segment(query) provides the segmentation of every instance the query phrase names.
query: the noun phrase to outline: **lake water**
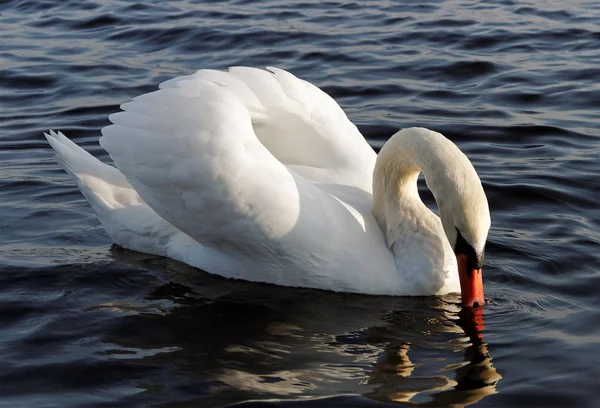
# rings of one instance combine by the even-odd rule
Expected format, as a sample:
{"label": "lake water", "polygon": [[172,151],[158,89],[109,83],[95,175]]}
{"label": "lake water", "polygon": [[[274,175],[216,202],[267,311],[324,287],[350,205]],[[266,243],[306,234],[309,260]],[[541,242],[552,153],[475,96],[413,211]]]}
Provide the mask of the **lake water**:
{"label": "lake water", "polygon": [[[476,406],[600,407],[600,62],[600,3],[591,1],[327,1],[240,1],[8,0],[0,2],[0,407],[214,407],[232,405],[293,407]],[[232,65],[279,66],[323,88],[337,100],[375,149],[399,128],[418,125],[440,131],[457,143],[475,164],[491,204],[492,220],[484,272],[487,301],[484,311],[485,330],[475,334],[469,317],[459,318],[459,297],[401,298],[351,295],[224,280],[173,261],[115,248],[71,179],[58,166],[41,132],[58,129],[106,162],[109,158],[96,142],[109,114],[130,98],[154,90],[161,81],[202,68],[225,68]],[[433,206],[431,195],[423,189],[423,198]]]}

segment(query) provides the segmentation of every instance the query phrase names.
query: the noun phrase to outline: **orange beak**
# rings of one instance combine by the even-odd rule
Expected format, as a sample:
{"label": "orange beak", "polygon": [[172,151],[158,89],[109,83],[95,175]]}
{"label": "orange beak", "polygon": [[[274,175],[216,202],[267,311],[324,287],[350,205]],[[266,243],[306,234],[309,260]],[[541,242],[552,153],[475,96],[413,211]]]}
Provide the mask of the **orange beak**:
{"label": "orange beak", "polygon": [[462,254],[458,254],[457,257],[458,270],[461,287],[462,302],[464,306],[471,307],[484,304],[484,296],[482,274],[481,269],[468,269],[467,256]]}

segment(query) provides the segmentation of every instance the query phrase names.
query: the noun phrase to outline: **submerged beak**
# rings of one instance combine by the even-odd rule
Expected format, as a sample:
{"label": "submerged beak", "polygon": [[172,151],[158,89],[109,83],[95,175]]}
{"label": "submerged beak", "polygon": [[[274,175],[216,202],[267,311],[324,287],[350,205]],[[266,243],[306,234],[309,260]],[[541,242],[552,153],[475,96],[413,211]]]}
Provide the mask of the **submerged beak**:
{"label": "submerged beak", "polygon": [[467,256],[463,254],[457,254],[457,260],[459,276],[461,288],[462,302],[464,306],[471,307],[482,306],[484,303],[484,296],[482,274],[481,269],[477,269],[469,268],[469,264]]}

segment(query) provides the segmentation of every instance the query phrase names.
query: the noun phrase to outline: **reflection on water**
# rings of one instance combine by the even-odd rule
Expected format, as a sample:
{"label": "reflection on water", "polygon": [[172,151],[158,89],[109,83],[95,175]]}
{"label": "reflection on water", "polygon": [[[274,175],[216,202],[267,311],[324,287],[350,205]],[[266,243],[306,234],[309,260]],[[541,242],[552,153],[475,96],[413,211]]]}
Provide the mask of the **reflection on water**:
{"label": "reflection on water", "polygon": [[374,391],[364,394],[364,396],[380,401],[410,402],[419,394],[429,394],[430,400],[416,405],[431,406],[467,406],[475,403],[488,395],[496,393],[496,384],[502,377],[492,365],[492,359],[488,351],[487,345],[483,339],[483,308],[463,308],[459,314],[458,324],[469,338],[469,344],[464,350],[464,360],[467,364],[451,365],[446,367],[441,371],[453,371],[454,379],[444,375],[426,376],[412,375],[419,363],[411,361],[409,356],[410,348],[410,343],[404,343],[398,346],[391,344],[386,347],[383,356],[383,360],[374,365],[376,370],[369,373],[369,384],[375,384],[379,385]]}
{"label": "reflection on water", "polygon": [[344,393],[378,401],[408,402],[428,406],[466,406],[496,392],[496,384],[501,377],[496,371],[483,336],[483,309],[458,309],[458,296],[443,298],[402,298],[350,295],[313,290],[294,289],[226,280],[198,272],[177,262],[142,256],[143,260],[131,259],[131,252],[115,250],[114,254],[117,262],[158,271],[169,280],[154,287],[146,297],[135,304],[104,303],[96,308],[115,314],[115,320],[102,340],[111,356],[138,364],[141,360],[162,367],[161,384],[131,383],[135,388],[167,396],[173,401],[173,394],[217,406],[229,402],[272,398],[289,402]]}

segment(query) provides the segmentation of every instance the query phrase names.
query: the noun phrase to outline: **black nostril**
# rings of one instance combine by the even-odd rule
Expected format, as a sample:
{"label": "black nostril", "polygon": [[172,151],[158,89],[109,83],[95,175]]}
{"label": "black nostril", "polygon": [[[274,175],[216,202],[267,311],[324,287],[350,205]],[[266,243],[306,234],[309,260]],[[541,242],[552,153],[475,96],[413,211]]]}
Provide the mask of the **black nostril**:
{"label": "black nostril", "polygon": [[472,307],[476,308],[479,307],[479,303],[478,302],[474,302]]}

